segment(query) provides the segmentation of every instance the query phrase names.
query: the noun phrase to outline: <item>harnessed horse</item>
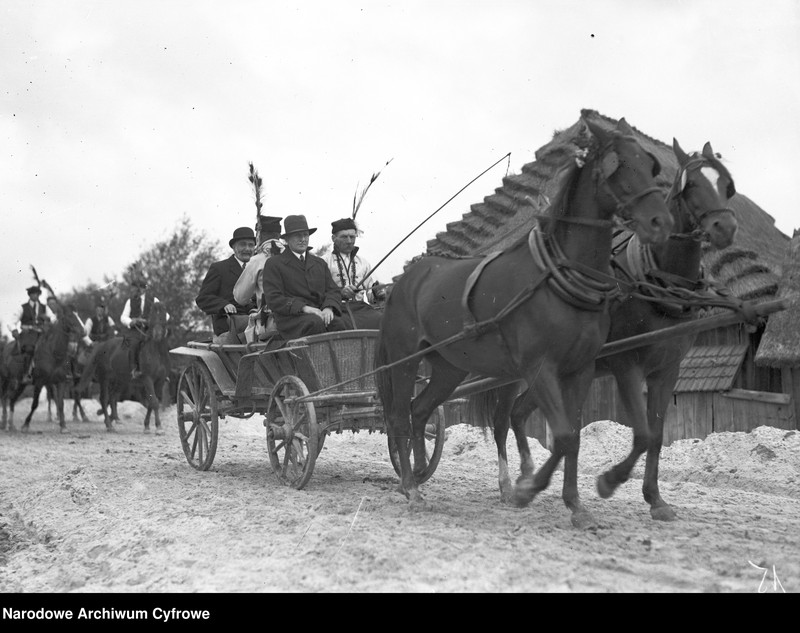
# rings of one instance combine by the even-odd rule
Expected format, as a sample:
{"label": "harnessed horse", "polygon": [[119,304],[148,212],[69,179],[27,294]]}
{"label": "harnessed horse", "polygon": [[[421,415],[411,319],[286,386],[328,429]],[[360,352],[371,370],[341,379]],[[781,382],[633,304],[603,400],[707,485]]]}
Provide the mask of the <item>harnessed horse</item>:
{"label": "harnessed horse", "polygon": [[[607,341],[614,341],[672,326],[695,316],[698,304],[731,306],[731,302],[708,291],[701,277],[702,244],[706,241],[716,250],[732,245],[738,225],[732,211],[725,205],[736,190],[729,172],[715,156],[710,144],[706,143],[701,154],[687,155],[673,139],[673,150],[680,166],[666,198],[676,226],[667,243],[642,245],[634,234],[622,235],[611,264],[621,286],[635,289],[614,300],[610,307],[611,325]],[[600,476],[597,483],[600,496],[607,498],[627,479],[639,456],[647,451],[643,492],[645,500],[651,505],[651,516],[658,520],[673,520],[675,511],[661,498],[658,486],[658,463],[663,440],[663,423],[670,397],[677,381],[680,363],[692,344],[695,336],[685,336],[596,359],[595,376],[614,374],[622,401],[633,427],[633,449],[625,460]],[[510,407],[519,390],[517,383],[471,396],[469,404],[474,418],[484,419],[488,410],[494,410],[493,424],[499,464],[499,485],[503,502],[513,502],[514,494],[508,471],[506,447]],[[513,426],[516,442],[526,441],[523,425]],[[641,391],[646,379],[647,396]]]}
{"label": "harnessed horse", "polygon": [[[555,437],[552,457],[535,473],[526,438],[519,443],[522,472],[515,491],[519,505],[526,505],[546,487],[562,457],[566,463],[562,496],[575,526],[590,527],[595,521],[578,496],[577,468],[580,434],[576,425],[578,409],[592,381],[595,357],[606,338],[609,325],[608,297],[613,287],[597,278],[596,273],[608,271],[611,257],[613,215],[625,217],[644,242],[665,242],[674,223],[654,179],[660,168],[657,159],[642,149],[624,118],[611,133],[581,114],[591,136],[581,161],[567,164],[543,231],[536,229],[505,251],[481,258],[424,257],[409,267],[396,284],[386,304],[376,355],[378,393],[382,402],[389,441],[397,446],[401,473],[399,490],[416,506],[424,503],[418,487],[427,464],[424,435],[426,421],[470,373],[515,382],[523,379],[530,387],[515,403],[511,413],[512,423],[519,427],[537,404],[545,411]],[[420,356],[424,354],[431,368],[430,381],[412,401]],[[580,281],[580,297],[569,292]],[[546,260],[558,260],[559,267],[548,266]]]}

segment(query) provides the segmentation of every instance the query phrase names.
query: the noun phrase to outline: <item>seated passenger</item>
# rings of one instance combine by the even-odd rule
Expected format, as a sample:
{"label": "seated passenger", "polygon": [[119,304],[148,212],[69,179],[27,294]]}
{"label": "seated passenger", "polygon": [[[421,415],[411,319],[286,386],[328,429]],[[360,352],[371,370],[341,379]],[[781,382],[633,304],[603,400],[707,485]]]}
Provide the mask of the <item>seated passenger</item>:
{"label": "seated passenger", "polygon": [[342,331],[348,329],[341,316],[341,293],[332,278],[327,263],[322,259],[312,254],[308,246],[309,238],[317,229],[309,228],[304,215],[290,215],[285,218],[283,238],[287,245],[283,252],[266,260],[262,274],[264,293],[268,308],[272,311],[279,334],[287,340],[329,331]]}
{"label": "seated passenger", "polygon": [[233,296],[233,289],[245,266],[251,259],[255,245],[255,234],[250,227],[240,227],[235,230],[228,244],[233,250],[232,255],[226,259],[212,263],[207,272],[195,301],[196,305],[212,319],[213,335],[218,336],[229,332],[228,315],[247,314],[255,305],[255,297],[250,295],[244,303],[237,302]]}
{"label": "seated passenger", "polygon": [[332,223],[332,233],[333,249],[325,258],[335,283],[340,287],[342,296],[342,316],[350,329],[379,329],[383,311],[374,304],[385,297],[385,291],[368,276],[372,268],[367,260],[358,254],[359,247],[355,245],[359,232],[353,218],[343,218]]}
{"label": "seated passenger", "polygon": [[[233,289],[233,296],[235,301],[240,304],[244,304],[255,294],[258,325],[254,335],[262,340],[269,338],[270,332],[268,326],[270,312],[266,305],[262,280],[263,265],[270,257],[281,253],[285,247],[281,240],[281,217],[260,216],[259,242],[254,254],[237,280]],[[270,334],[275,333],[274,328]]]}

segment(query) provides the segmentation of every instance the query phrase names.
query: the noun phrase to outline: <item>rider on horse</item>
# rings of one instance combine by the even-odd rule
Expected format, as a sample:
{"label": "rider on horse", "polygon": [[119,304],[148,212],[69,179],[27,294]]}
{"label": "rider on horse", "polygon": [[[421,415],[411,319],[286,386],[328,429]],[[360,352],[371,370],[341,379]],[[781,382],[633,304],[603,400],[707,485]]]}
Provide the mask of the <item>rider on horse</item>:
{"label": "rider on horse", "polygon": [[25,373],[25,381],[29,380],[32,369],[33,351],[45,325],[55,321],[56,317],[53,311],[39,300],[41,293],[41,288],[37,285],[27,288],[29,300],[22,305],[16,327],[12,333],[15,340],[15,348],[12,352],[16,355],[24,355]]}
{"label": "rider on horse", "polygon": [[141,346],[145,339],[148,326],[148,320],[153,303],[159,302],[158,298],[146,292],[147,283],[142,275],[136,275],[131,282],[131,296],[126,302],[120,317],[120,322],[126,328],[123,332],[123,345],[128,349],[131,368],[131,378],[135,379],[141,376],[141,371],[139,361],[139,353]]}

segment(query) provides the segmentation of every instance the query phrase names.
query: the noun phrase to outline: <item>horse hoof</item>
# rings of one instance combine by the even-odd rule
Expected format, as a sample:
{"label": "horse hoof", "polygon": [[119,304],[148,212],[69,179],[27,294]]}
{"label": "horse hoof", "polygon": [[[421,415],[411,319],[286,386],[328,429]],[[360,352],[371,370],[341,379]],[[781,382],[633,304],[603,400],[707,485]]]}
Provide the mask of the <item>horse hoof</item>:
{"label": "horse hoof", "polygon": [[536,495],[534,483],[532,478],[521,478],[518,480],[513,492],[513,503],[516,507],[521,508],[528,506]]}
{"label": "horse hoof", "polygon": [[147,434],[151,433],[150,432],[150,428],[149,427],[145,427],[144,429],[144,433]]}
{"label": "horse hoof", "polygon": [[670,505],[665,505],[658,507],[652,507],[650,511],[651,517],[655,520],[663,521],[667,522],[677,520],[677,514]]}
{"label": "horse hoof", "polygon": [[107,433],[117,433],[116,429],[115,429],[111,426],[107,426],[106,429]]}
{"label": "horse hoof", "polygon": [[29,427],[28,426],[24,426],[21,428],[21,432],[24,433],[28,433],[29,429]]}
{"label": "horse hoof", "polygon": [[59,430],[61,434],[69,433],[70,432],[68,428],[65,426],[60,426]]}
{"label": "horse hoof", "polygon": [[585,510],[572,513],[571,522],[574,527],[583,530],[588,530],[593,531],[597,530],[598,526],[595,520],[589,511]]}
{"label": "horse hoof", "polygon": [[612,496],[616,489],[616,485],[611,485],[608,481],[608,473],[604,473],[597,477],[597,490],[600,497],[606,499]]}

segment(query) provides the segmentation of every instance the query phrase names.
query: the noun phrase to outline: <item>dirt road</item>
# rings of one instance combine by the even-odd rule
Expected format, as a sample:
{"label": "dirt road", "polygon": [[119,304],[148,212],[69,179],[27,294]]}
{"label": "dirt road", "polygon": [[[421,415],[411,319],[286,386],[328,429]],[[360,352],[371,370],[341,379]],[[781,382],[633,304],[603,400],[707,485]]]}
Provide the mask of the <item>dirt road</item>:
{"label": "dirt road", "polygon": [[[143,408],[124,402],[117,433],[107,434],[101,422],[69,422],[70,433],[62,435],[40,407],[29,434],[0,432],[0,592],[725,592],[800,591],[800,434],[761,426],[751,433],[718,434],[703,441],[683,440],[664,450],[661,471],[662,494],[679,512],[677,522],[653,522],[641,494],[642,463],[612,499],[600,499],[593,488],[596,476],[628,451],[631,430],[610,421],[597,422],[583,429],[580,468],[580,493],[601,526],[595,531],[576,531],[560,497],[561,473],[557,473],[551,486],[523,510],[503,505],[498,492],[494,441],[479,430],[465,425],[450,426],[440,466],[423,488],[430,509],[415,513],[395,490],[397,478],[390,463],[384,434],[345,433],[328,438],[307,488],[299,491],[282,486],[269,468],[260,418],[223,420],[218,453],[210,472],[195,472],[183,457],[172,407],[164,413],[165,434],[143,434]],[[539,465],[549,453],[532,439],[535,461]],[[17,405],[17,419],[24,417],[29,401]]]}

